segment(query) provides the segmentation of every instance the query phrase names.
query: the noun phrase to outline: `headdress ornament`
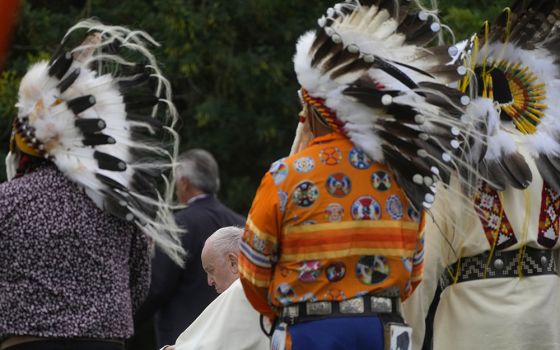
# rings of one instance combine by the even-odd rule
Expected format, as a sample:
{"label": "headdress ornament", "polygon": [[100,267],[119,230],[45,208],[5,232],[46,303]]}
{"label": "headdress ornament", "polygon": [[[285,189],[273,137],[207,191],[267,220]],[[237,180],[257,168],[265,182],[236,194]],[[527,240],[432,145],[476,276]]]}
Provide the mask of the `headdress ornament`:
{"label": "headdress ornament", "polygon": [[434,13],[421,8],[414,1],[348,0],[329,9],[318,21],[318,29],[305,34],[299,39],[294,60],[297,77],[301,86],[303,100],[328,122],[334,130],[339,130],[374,160],[387,163],[393,170],[401,187],[415,208],[430,207],[434,198],[435,182],[441,180],[447,184],[452,173],[459,174],[465,189],[471,189],[475,175],[471,164],[484,152],[481,142],[475,142],[479,137],[478,122],[492,105],[473,105],[467,95],[444,84],[459,79],[466,69],[454,61],[446,47],[428,48],[427,44],[437,37],[442,27]]}
{"label": "headdress ornament", "polygon": [[[172,213],[173,175],[178,148],[178,137],[173,128],[178,116],[171,99],[170,84],[162,74],[154,57],[146,46],[157,44],[148,34],[118,26],[108,26],[93,20],[78,22],[66,33],[59,50],[49,62],[45,61],[34,64],[21,81],[17,106],[18,114],[14,122],[11,152],[7,160],[10,178],[14,175],[14,165],[20,152],[49,159],[70,179],[84,189],[85,193],[104,211],[135,224],[179,264],[183,264],[184,251],[178,238],[182,231],[176,226]],[[79,31],[88,33],[86,39],[75,47],[70,44]]]}
{"label": "headdress ornament", "polygon": [[512,7],[507,8],[491,23],[487,21],[479,32],[460,45],[459,58],[468,69],[469,73],[464,76],[459,86],[461,91],[493,101],[497,109],[497,113],[490,114],[487,125],[488,151],[479,165],[484,177],[489,178],[492,186],[499,190],[505,189],[508,185],[520,189],[526,188],[532,182],[532,173],[523,156],[519,152],[513,138],[515,133],[529,149],[544,180],[558,192],[560,192],[560,92],[560,51],[560,8],[557,1],[516,1]]}

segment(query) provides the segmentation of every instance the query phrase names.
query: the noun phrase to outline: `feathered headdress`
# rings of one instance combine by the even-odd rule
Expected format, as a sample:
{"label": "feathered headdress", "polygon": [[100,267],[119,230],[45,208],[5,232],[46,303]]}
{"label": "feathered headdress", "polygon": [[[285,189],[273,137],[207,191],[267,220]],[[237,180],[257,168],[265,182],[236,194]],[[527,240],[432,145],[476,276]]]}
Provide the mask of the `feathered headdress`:
{"label": "feathered headdress", "polygon": [[488,121],[488,149],[480,168],[495,189],[502,190],[509,186],[522,189],[527,187],[531,182],[532,178],[531,170],[518,150],[513,138],[515,134],[527,145],[542,177],[555,191],[560,192],[560,31],[560,8],[557,1],[538,1],[518,1],[510,8],[506,8],[493,23],[485,22],[480,32],[464,43],[458,51],[460,59],[470,72],[463,78],[459,86],[462,91],[492,100],[495,104],[498,112],[491,115]]}
{"label": "feathered headdress", "polygon": [[[158,44],[146,33],[116,26],[107,26],[91,19],[78,23],[67,32],[57,53],[50,62],[40,62],[32,66],[21,81],[18,103],[18,115],[14,122],[11,152],[7,160],[9,177],[13,177],[18,152],[14,150],[49,159],[69,178],[83,188],[99,208],[124,220],[133,222],[179,264],[183,264],[184,251],[178,238],[182,231],[176,225],[172,214],[173,176],[178,148],[178,137],[173,128],[178,116],[171,99],[170,84],[162,74],[154,57],[146,46]],[[87,39],[72,49],[69,43],[79,30],[87,31]]]}
{"label": "feathered headdress", "polygon": [[294,61],[298,80],[302,87],[301,96],[306,105],[334,129],[346,135],[354,145],[360,148],[376,161],[385,162],[394,170],[399,184],[415,208],[430,207],[433,201],[436,181],[448,182],[451,174],[458,173],[467,190],[472,190],[475,176],[472,165],[485,150],[473,146],[484,144],[473,142],[481,136],[479,128],[487,110],[493,108],[492,104],[472,104],[469,97],[456,89],[445,86],[445,83],[459,80],[465,69],[452,61],[447,48],[442,47],[430,48],[426,46],[437,36],[442,27],[434,14],[421,8],[411,1],[349,0],[331,7],[318,22],[319,28],[303,35],[299,40]]}

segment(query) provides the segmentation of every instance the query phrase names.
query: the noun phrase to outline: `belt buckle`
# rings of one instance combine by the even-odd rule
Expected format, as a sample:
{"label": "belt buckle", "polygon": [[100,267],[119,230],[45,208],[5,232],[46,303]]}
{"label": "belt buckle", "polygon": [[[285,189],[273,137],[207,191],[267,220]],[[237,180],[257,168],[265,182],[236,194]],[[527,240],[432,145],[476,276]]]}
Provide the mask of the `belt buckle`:
{"label": "belt buckle", "polygon": [[362,297],[357,297],[359,298],[354,298],[342,301],[339,302],[339,309],[340,313],[345,314],[355,314],[364,313],[365,309],[364,301]]}
{"label": "belt buckle", "polygon": [[299,309],[298,305],[291,305],[283,308],[282,312],[282,316],[284,317],[291,318],[295,318],[299,317]]}
{"label": "belt buckle", "polygon": [[332,313],[332,306],[330,302],[324,301],[322,302],[310,302],[306,303],[306,314],[311,316],[312,315],[327,315]]}
{"label": "belt buckle", "polygon": [[391,313],[392,311],[392,300],[391,298],[371,296],[371,306],[372,312],[379,313]]}

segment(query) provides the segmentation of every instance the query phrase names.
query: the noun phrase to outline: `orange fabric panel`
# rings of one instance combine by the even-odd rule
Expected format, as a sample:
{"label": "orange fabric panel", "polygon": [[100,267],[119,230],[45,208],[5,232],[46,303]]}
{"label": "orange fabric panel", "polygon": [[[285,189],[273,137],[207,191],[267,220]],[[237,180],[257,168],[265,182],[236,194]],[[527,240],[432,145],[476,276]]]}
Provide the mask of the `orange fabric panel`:
{"label": "orange fabric panel", "polygon": [[397,287],[403,299],[412,292],[412,283],[420,280],[423,266],[422,217],[413,211],[390,170],[385,166],[370,160],[341,135],[330,134],[315,139],[305,150],[275,163],[264,177],[258,190],[248,217],[248,223],[242,243],[240,269],[247,295],[253,304],[264,310],[266,303],[277,309],[296,302],[322,300],[340,300]]}

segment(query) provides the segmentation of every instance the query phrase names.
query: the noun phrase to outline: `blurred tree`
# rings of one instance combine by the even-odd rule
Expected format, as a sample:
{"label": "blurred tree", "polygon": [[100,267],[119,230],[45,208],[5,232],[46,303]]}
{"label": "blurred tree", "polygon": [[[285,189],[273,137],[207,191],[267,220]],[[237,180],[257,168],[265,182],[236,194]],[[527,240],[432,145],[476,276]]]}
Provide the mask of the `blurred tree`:
{"label": "blurred tree", "polygon": [[[221,197],[230,206],[242,213],[246,213],[261,177],[271,162],[287,154],[294,135],[299,105],[296,93],[298,88],[292,63],[296,40],[304,31],[314,28],[317,19],[334,0],[303,1],[299,0],[121,0],[24,0],[14,41],[6,61],[5,70],[0,73],[0,131],[8,131],[11,119],[14,115],[18,84],[29,65],[52,54],[66,30],[79,19],[94,16],[106,23],[126,25],[147,31],[163,45],[155,51],[173,85],[176,103],[182,116],[181,131],[182,149],[197,147],[208,149],[215,155],[221,167],[222,183]],[[493,18],[510,1],[497,0],[490,3],[482,0],[440,0],[441,18],[455,31],[457,40],[465,38],[480,28],[483,18]],[[6,141],[0,150],[0,157],[5,157]],[[4,176],[4,162],[0,162],[0,177]]]}
{"label": "blurred tree", "polygon": [[[0,76],[0,128],[8,128],[10,118],[16,113],[14,105],[18,81],[30,64],[48,56],[54,51],[65,30],[79,19],[94,16],[107,23],[128,25],[148,31],[162,46],[155,50],[173,85],[176,103],[182,116],[181,130],[182,148],[199,147],[207,149],[215,155],[222,169],[222,187],[221,198],[239,212],[246,213],[260,178],[271,162],[287,154],[294,134],[299,105],[296,94],[298,87],[293,71],[292,58],[297,37],[306,30],[314,28],[315,21],[333,1],[323,0],[310,2],[295,0],[247,0],[241,1],[213,0],[142,0],[128,1],[96,0],[26,0],[23,5],[15,39],[8,57],[6,70]],[[481,19],[488,15],[493,17],[506,1],[496,1],[490,6],[480,0],[445,0],[440,3],[443,20],[456,29],[457,38],[463,38],[480,27]]]}
{"label": "blurred tree", "polygon": [[5,87],[0,94],[1,128],[6,128],[15,112],[14,99],[17,84],[29,65],[53,52],[67,28],[81,18],[93,16],[107,23],[128,25],[148,31],[163,46],[155,50],[173,84],[175,100],[183,119],[181,124],[182,148],[199,147],[208,149],[215,155],[221,167],[223,188],[220,196],[236,210],[246,213],[261,176],[272,161],[284,155],[289,148],[296,124],[298,108],[297,88],[291,62],[296,38],[308,28],[312,28],[316,18],[330,1],[308,2],[289,0],[203,1],[163,0],[112,1],[108,0],[61,1],[29,0],[24,2],[16,35],[7,63],[7,70],[0,78],[0,86]]}
{"label": "blurred tree", "polygon": [[492,20],[497,16],[502,9],[511,4],[514,0],[495,0],[490,2],[483,0],[438,0],[438,6],[441,14],[442,22],[448,25],[453,29],[457,41],[465,39],[473,33],[477,32],[481,28],[482,24],[485,19]]}

